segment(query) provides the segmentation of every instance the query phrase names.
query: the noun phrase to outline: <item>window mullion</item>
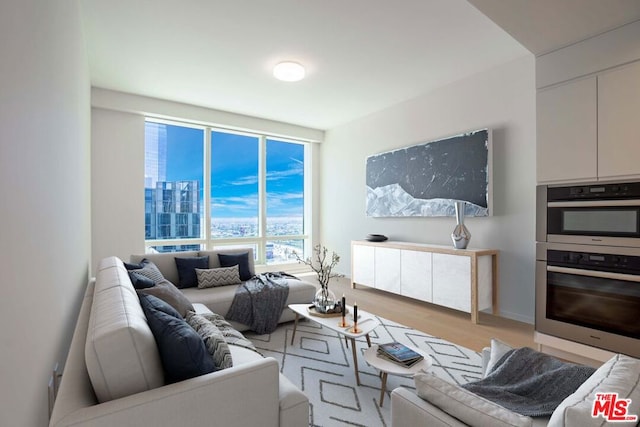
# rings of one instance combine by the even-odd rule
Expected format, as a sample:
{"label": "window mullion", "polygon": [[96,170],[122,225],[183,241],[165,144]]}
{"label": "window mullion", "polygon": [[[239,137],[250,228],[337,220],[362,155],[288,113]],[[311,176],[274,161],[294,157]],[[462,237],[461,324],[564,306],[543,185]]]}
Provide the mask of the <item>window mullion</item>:
{"label": "window mullion", "polygon": [[204,207],[203,211],[204,219],[204,231],[203,229],[206,250],[213,250],[213,243],[211,235],[211,187],[211,137],[212,129],[207,127],[205,131],[203,155],[204,155],[203,192],[203,201]]}
{"label": "window mullion", "polygon": [[259,235],[260,240],[259,249],[259,259],[261,264],[266,264],[266,253],[267,221],[267,211],[266,194],[267,190],[266,167],[266,137],[262,134],[259,138],[259,166],[258,164],[259,184]]}

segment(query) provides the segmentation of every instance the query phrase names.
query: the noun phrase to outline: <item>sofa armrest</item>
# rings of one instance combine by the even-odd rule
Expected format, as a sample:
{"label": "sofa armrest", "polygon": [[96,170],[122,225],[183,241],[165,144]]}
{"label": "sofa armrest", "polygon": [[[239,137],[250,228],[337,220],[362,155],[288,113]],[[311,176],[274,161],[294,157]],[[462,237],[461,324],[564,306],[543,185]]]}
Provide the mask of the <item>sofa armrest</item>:
{"label": "sofa armrest", "polygon": [[279,383],[279,427],[294,427],[305,426],[309,424],[309,398],[295,386],[281,373]]}
{"label": "sofa armrest", "polygon": [[85,426],[100,427],[117,426],[122,427],[148,425],[159,427],[163,426],[200,427],[204,425],[244,426],[251,425],[271,426],[276,427],[279,423],[279,368],[276,360],[269,357],[223,370],[96,405],[83,407],[52,423],[50,427],[69,426]]}
{"label": "sofa armrest", "polygon": [[413,427],[417,426],[444,427],[462,427],[467,426],[459,420],[419,397],[415,393],[408,389],[400,387],[393,390],[391,394],[391,425],[394,427]]}

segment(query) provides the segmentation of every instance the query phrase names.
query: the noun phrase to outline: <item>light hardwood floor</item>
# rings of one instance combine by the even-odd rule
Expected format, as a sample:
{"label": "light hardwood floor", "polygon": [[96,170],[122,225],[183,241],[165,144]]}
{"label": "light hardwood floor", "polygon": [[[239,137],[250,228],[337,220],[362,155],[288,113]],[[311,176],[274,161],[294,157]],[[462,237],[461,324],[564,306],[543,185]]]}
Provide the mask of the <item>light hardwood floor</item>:
{"label": "light hardwood floor", "polygon": [[[344,294],[347,300],[347,306],[357,302],[359,308],[457,344],[478,351],[490,344],[490,338],[498,338],[515,347],[527,346],[536,349],[536,345],[533,340],[534,325],[519,322],[485,313],[480,313],[479,324],[472,324],[469,314],[423,302],[386,292],[362,286],[352,289],[350,280],[346,278],[332,279],[329,287],[339,299]],[[313,276],[308,276],[304,279],[312,282]]]}

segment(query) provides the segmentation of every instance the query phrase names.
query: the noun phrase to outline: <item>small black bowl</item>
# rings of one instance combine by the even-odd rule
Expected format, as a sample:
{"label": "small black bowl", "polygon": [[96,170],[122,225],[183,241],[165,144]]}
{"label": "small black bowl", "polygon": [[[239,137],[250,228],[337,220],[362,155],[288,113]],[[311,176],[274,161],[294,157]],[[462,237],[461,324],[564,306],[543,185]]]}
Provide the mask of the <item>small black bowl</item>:
{"label": "small black bowl", "polygon": [[385,235],[377,234],[370,234],[365,238],[367,241],[376,242],[382,242],[387,240],[388,239]]}

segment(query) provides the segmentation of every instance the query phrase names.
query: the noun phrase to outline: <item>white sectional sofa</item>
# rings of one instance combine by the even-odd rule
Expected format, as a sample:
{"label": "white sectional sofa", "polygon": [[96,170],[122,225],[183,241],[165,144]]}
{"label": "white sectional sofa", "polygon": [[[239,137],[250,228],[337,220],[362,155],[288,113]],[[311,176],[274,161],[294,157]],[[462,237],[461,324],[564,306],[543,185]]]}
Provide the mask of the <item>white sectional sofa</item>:
{"label": "white sectional sofa", "polygon": [[[615,392],[622,398],[629,399],[628,415],[640,417],[640,360],[621,354],[617,354],[601,366],[572,394],[562,401],[550,416],[532,418],[520,415],[452,384],[437,384],[443,380],[432,382],[430,387],[433,391],[421,397],[420,387],[416,381],[418,390],[414,391],[401,387],[394,389],[391,394],[391,426],[396,427],[412,427],[420,425],[438,427],[495,426],[548,427],[600,427],[605,425],[628,426],[637,426],[637,419],[629,422],[605,422],[604,416],[592,417],[593,404],[597,394]],[[497,360],[499,355],[492,355],[495,340],[492,340],[492,347],[483,349],[483,371],[488,371],[487,367],[490,359]]]}
{"label": "white sectional sofa", "polygon": [[[127,272],[122,261],[114,256],[100,261],[95,280],[88,285],[82,305],[50,422],[50,427],[73,426],[202,426],[273,426],[286,427],[307,426],[309,421],[309,399],[280,373],[277,361],[242,347],[229,345],[234,363],[232,367],[171,384],[164,385],[161,361],[155,341]],[[168,278],[172,275],[169,266],[162,263],[170,257],[153,257]],[[207,308],[193,300],[197,312],[209,312]],[[215,306],[215,297],[207,304]]]}
{"label": "white sectional sofa", "polygon": [[[179,283],[179,276],[174,257],[196,257],[209,256],[209,268],[216,268],[220,267],[217,253],[236,254],[249,251],[249,267],[251,271],[255,271],[252,248],[230,249],[222,251],[215,250],[211,251],[196,251],[173,253],[164,253],[131,255],[130,262],[139,263],[145,258],[153,262],[160,270],[166,279],[175,284]],[[193,303],[201,303],[213,312],[224,316],[231,306],[238,285],[201,289],[194,287],[181,289],[184,295]],[[286,280],[289,287],[289,295],[285,305],[297,303],[307,303],[312,301],[317,288],[312,284],[303,280]],[[295,320],[295,313],[286,307],[279,321],[280,323]],[[246,331],[249,326],[235,322],[229,321],[238,331]]]}

